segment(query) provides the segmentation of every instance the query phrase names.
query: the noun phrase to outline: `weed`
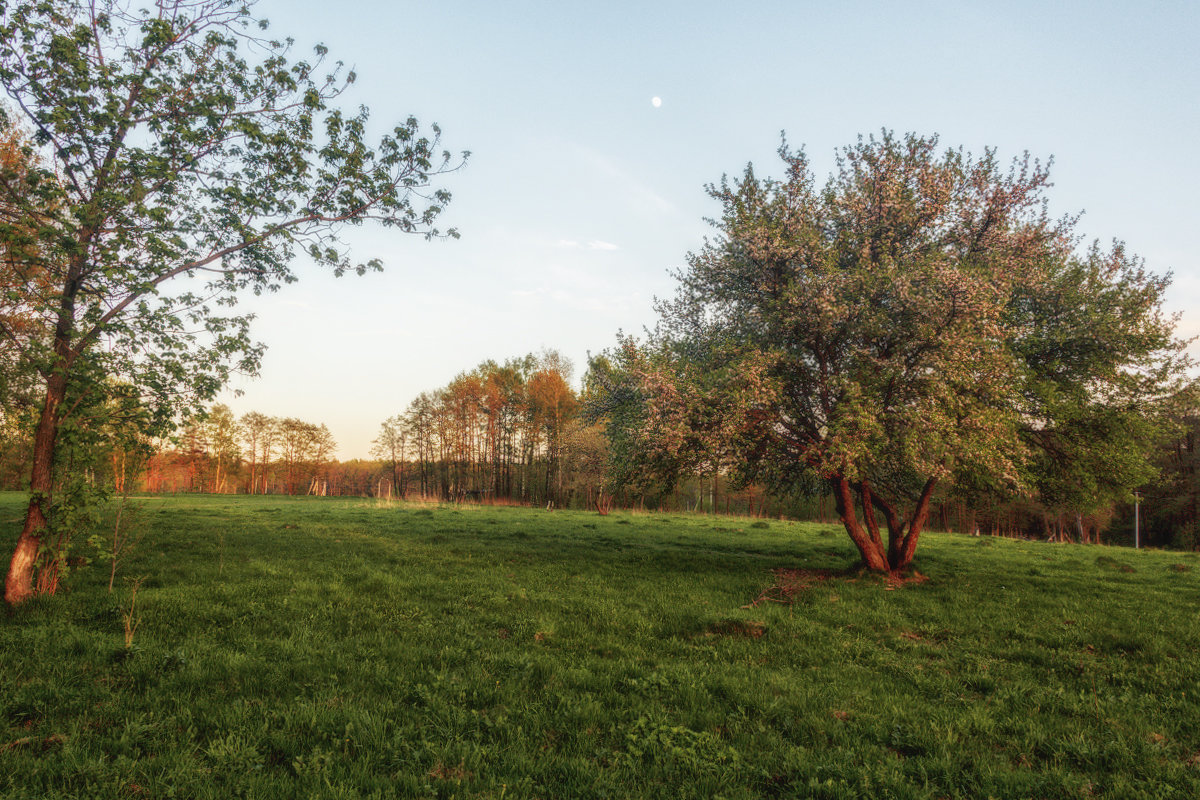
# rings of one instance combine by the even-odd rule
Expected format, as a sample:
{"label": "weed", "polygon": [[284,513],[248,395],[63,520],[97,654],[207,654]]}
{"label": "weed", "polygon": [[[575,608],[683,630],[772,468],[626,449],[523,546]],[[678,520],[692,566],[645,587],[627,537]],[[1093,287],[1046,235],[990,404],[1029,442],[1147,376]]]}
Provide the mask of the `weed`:
{"label": "weed", "polygon": [[144,576],[129,581],[130,593],[127,607],[121,608],[124,636],[124,644],[126,651],[132,647],[135,634],[140,624],[140,618],[137,614],[136,607],[136,602],[138,591],[145,579]]}
{"label": "weed", "polygon": [[697,731],[681,725],[672,725],[663,720],[643,716],[638,718],[625,734],[624,760],[629,769],[637,771],[648,765],[662,766],[672,770],[679,769],[692,773],[720,770],[736,766],[740,760],[739,752],[722,743],[718,737],[707,731]]}

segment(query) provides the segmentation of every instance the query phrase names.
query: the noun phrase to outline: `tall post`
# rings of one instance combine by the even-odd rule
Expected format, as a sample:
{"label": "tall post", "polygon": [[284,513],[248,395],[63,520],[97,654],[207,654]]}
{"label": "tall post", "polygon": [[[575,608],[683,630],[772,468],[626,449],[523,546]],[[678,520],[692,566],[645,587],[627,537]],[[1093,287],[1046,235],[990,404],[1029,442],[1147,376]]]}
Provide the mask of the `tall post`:
{"label": "tall post", "polygon": [[1140,549],[1140,494],[1135,491],[1135,549]]}

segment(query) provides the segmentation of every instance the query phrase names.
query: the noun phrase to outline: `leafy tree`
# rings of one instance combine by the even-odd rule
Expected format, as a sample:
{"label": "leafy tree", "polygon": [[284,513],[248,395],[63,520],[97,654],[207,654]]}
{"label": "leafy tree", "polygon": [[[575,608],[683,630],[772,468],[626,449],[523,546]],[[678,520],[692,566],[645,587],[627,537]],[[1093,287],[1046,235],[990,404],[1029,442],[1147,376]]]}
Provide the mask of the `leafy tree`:
{"label": "leafy tree", "polygon": [[31,595],[36,561],[46,539],[59,431],[72,410],[64,404],[82,361],[91,359],[97,371],[139,388],[157,420],[211,397],[234,368],[253,372],[262,350],[249,337],[249,317],[233,310],[240,291],[264,292],[296,279],[290,264],[300,251],[336,274],[380,268],[378,261],[354,263],[336,234],[341,225],[373,220],[401,231],[443,236],[433,224],[450,196],[431,184],[455,165],[449,153],[438,153],[438,129],[426,137],[414,118],[398,124],[373,147],[368,141],[368,110],[347,115],[330,104],[355,77],[326,61],[326,48],[317,47],[314,58],[291,61],[291,40],[274,40],[242,0],[163,0],[141,10],[124,0],[11,1],[0,6],[0,83],[26,121],[45,160],[21,183],[0,182],[0,202],[21,209],[19,223],[0,227],[0,248],[30,255],[32,279],[19,288],[19,300],[41,327],[25,338],[3,325],[0,335],[39,371],[45,391],[33,444],[29,511],[7,575],[5,598],[13,604]]}
{"label": "leafy tree", "polygon": [[[32,438],[32,419],[37,393],[37,373],[23,351],[28,348],[10,346],[13,340],[26,342],[41,330],[31,308],[23,299],[25,287],[39,285],[45,278],[28,247],[10,244],[11,234],[0,234],[0,337],[5,342],[0,348],[0,486],[17,489],[27,477],[28,448]],[[38,224],[39,220],[27,213],[30,180],[37,174],[38,159],[28,134],[0,109],[0,184],[5,188],[0,194],[0,231],[18,230],[26,239],[29,226]]]}
{"label": "leafy tree", "polygon": [[507,360],[502,366],[488,360],[471,371],[460,373],[445,387],[416,396],[403,415],[394,416],[383,423],[372,454],[391,463],[392,473],[402,495],[407,486],[402,479],[405,459],[413,457],[422,495],[436,494],[446,500],[491,497],[531,502],[564,504],[570,502],[570,443],[578,411],[578,399],[569,384],[573,366],[556,351]]}
{"label": "leafy tree", "polygon": [[607,442],[606,477],[612,486],[642,494],[658,494],[674,488],[686,466],[689,453],[680,451],[686,446],[696,447],[700,440],[696,426],[683,423],[678,414],[671,419],[669,431],[663,426],[652,427],[648,405],[651,397],[664,398],[678,411],[682,404],[678,395],[669,391],[681,381],[654,381],[651,376],[663,366],[663,354],[642,346],[631,337],[618,334],[618,346],[588,359],[589,367],[584,379],[584,416],[588,423],[602,425]]}
{"label": "leafy tree", "polygon": [[535,440],[543,441],[546,465],[542,498],[560,503],[564,502],[564,467],[567,427],[577,414],[578,408],[577,397],[569,385],[572,369],[570,363],[557,352],[551,351],[543,355],[539,369],[529,376],[527,394],[529,419]]}
{"label": "leafy tree", "polygon": [[267,472],[278,429],[278,420],[258,412],[251,411],[242,416],[239,427],[249,468],[249,477],[247,488],[249,494],[267,491]]}
{"label": "leafy tree", "polygon": [[318,470],[330,457],[336,446],[331,434],[324,424],[319,425],[294,418],[285,418],[278,421],[278,448],[284,471],[285,488],[288,494],[296,494],[301,485],[302,478],[308,478],[307,493],[321,493],[314,490],[318,480]]}
{"label": "leafy tree", "polygon": [[[1140,496],[1140,536],[1143,544],[1200,550],[1200,442],[1200,398],[1192,391],[1181,396],[1171,414],[1173,424],[1161,437],[1153,459],[1159,471],[1142,489]],[[1132,537],[1134,508],[1125,508],[1123,524]]]}
{"label": "leafy tree", "polygon": [[214,471],[210,490],[214,493],[224,493],[229,471],[240,457],[241,453],[238,444],[240,432],[236,421],[230,408],[223,404],[216,404],[209,411],[205,419],[206,437],[208,444],[208,452],[213,462]]}
{"label": "leafy tree", "polygon": [[667,358],[636,371],[648,427],[665,455],[685,451],[689,439],[701,449],[721,442],[739,454],[746,476],[788,485],[818,476],[827,482],[846,530],[869,570],[901,570],[911,563],[935,492],[954,485],[999,493],[1058,491],[1068,503],[1092,502],[1135,487],[1146,475],[1139,435],[1158,401],[1178,390],[1187,361],[1160,304],[1168,279],[1152,276],[1120,246],[1078,252],[1074,218],[1051,220],[1044,209],[1049,168],[1025,156],[1004,170],[990,149],[977,158],[959,149],[939,152],[937,139],[884,133],[840,150],[835,172],[819,190],[804,153],[781,146],[785,178],[761,180],[749,166],[741,178],[708,187],[722,208],[714,238],[688,257],[676,299],[663,305],[659,342]]}
{"label": "leafy tree", "polygon": [[396,498],[403,498],[405,494],[404,477],[404,467],[409,431],[401,415],[395,415],[382,422],[378,437],[372,441],[371,456],[387,462],[390,471],[392,492]]}

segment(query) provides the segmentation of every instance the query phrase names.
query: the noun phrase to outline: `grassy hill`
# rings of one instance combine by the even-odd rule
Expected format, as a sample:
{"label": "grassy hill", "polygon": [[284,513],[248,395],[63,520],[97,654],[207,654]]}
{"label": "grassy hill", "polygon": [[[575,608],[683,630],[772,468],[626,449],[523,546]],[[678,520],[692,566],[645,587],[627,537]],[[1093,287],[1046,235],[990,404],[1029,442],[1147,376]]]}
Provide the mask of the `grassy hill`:
{"label": "grassy hill", "polygon": [[[133,610],[141,621],[127,650],[122,629],[131,589],[121,577],[112,597],[101,565],[76,570],[67,593],[0,615],[0,796],[17,798],[440,797],[472,798],[765,797],[1200,797],[1200,559],[1193,555],[928,534],[916,565],[929,580],[900,583],[836,572],[853,561],[853,548],[838,527],[705,516],[598,514],[507,508],[427,507],[338,498],[201,497],[138,500],[146,535],[120,574],[144,579]],[[18,532],[23,497],[0,494],[0,541],[7,556]]]}

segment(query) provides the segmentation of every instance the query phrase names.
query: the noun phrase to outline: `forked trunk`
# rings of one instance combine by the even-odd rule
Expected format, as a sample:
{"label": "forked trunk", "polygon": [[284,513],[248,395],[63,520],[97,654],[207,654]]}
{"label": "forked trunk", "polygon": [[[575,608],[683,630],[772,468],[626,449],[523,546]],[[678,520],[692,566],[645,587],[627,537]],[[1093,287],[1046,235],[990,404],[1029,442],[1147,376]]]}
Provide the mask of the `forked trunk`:
{"label": "forked trunk", "polygon": [[873,539],[858,521],[855,511],[855,502],[850,482],[844,477],[830,478],[830,484],[833,489],[836,508],[846,530],[859,552],[864,566],[873,572],[890,572],[889,563],[881,543]]}
{"label": "forked trunk", "polygon": [[[933,492],[937,482],[935,478],[930,478],[926,483],[910,517],[904,520],[893,505],[873,491],[866,481],[854,484],[844,477],[835,477],[828,480],[833,490],[836,509],[847,532],[858,550],[864,567],[875,572],[893,572],[907,569],[913,560],[920,535],[927,521]],[[876,509],[882,513],[888,529],[888,543],[884,546],[875,515]],[[859,521],[855,509],[855,491],[862,507],[865,525]]]}

